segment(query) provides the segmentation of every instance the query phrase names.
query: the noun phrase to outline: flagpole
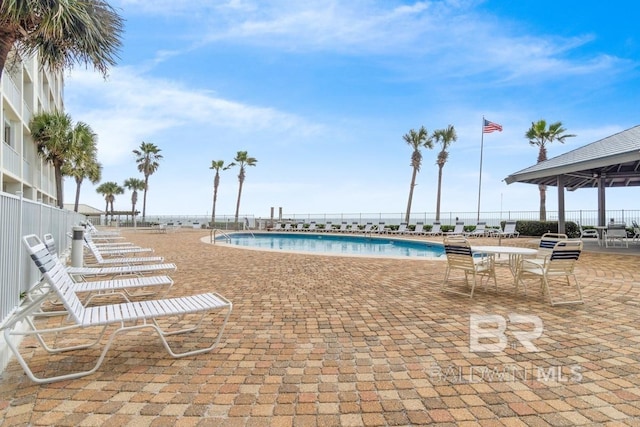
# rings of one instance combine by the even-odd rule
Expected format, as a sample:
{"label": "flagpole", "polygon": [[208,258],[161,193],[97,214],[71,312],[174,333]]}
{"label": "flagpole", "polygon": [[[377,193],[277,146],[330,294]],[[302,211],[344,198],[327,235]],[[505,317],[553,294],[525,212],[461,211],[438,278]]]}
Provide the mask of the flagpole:
{"label": "flagpole", "polygon": [[482,121],[481,134],[481,140],[480,163],[479,175],[478,196],[477,220],[478,222],[480,219],[480,212],[481,190],[482,173],[483,153],[483,144],[484,128],[484,124],[485,120],[483,115]]}

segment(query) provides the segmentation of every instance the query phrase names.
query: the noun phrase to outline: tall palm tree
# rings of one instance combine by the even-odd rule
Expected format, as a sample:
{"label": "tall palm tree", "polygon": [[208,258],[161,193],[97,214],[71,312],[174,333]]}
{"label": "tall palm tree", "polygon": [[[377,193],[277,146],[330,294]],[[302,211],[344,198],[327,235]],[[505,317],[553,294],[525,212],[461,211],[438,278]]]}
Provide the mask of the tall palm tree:
{"label": "tall palm tree", "polygon": [[75,62],[89,64],[106,76],[108,68],[116,63],[117,52],[121,45],[121,37],[123,29],[123,20],[107,2],[99,0],[72,0],[62,1],[40,0],[2,0],[0,4],[0,71],[3,70],[10,50],[15,47],[20,55],[28,56],[35,52],[39,52],[40,60],[52,69],[57,70],[70,66]]}
{"label": "tall palm tree", "polygon": [[[529,140],[530,145],[539,147],[537,163],[547,160],[547,152],[546,145],[555,141],[563,143],[566,138],[577,136],[572,134],[565,134],[566,130],[562,126],[561,122],[557,122],[549,124],[548,129],[546,120],[542,119],[536,122],[532,122],[532,125],[525,134],[525,138]],[[546,185],[539,185],[540,199],[540,212],[539,210],[540,221],[546,221]]]}
{"label": "tall palm tree", "polygon": [[73,155],[72,121],[69,115],[57,111],[40,113],[33,116],[29,125],[33,139],[36,144],[38,154],[46,161],[52,164],[54,168],[56,188],[56,195],[59,208],[63,208],[63,174],[62,169],[65,164]]}
{"label": "tall palm tree", "polygon": [[220,176],[219,174],[220,170],[227,170],[236,165],[233,163],[228,164],[230,165],[225,166],[223,160],[219,160],[217,161],[213,160],[210,169],[216,170],[215,171],[214,183],[213,200],[212,212],[211,221],[212,228],[215,222],[215,216],[217,197],[218,189],[220,181]]}
{"label": "tall palm tree", "polygon": [[147,143],[143,141],[138,149],[132,151],[137,156],[136,161],[138,165],[138,169],[144,176],[144,189],[143,202],[142,221],[144,221],[146,216],[146,209],[147,193],[149,186],[148,182],[149,176],[156,172],[159,166],[159,161],[164,157],[160,154],[161,150],[154,143]]}
{"label": "tall palm tree", "polygon": [[104,196],[106,204],[105,209],[105,216],[107,219],[110,211],[111,214],[111,218],[113,221],[114,215],[114,206],[115,196],[119,195],[124,193],[124,189],[115,182],[105,182],[96,188],[96,192]]}
{"label": "tall palm tree", "polygon": [[145,184],[144,180],[137,178],[130,178],[125,180],[123,184],[124,187],[132,192],[131,200],[132,204],[132,218],[135,222],[136,213],[136,209],[135,208],[137,203],[138,197],[138,191],[141,191],[145,189]]}
{"label": "tall palm tree", "polygon": [[240,204],[241,197],[243,185],[246,175],[246,166],[256,166],[257,161],[258,160],[252,157],[249,157],[247,151],[238,151],[236,156],[234,159],[234,166],[237,165],[241,168],[240,169],[238,177],[239,183],[238,195],[235,214],[235,223],[238,223]]}
{"label": "tall palm tree", "polygon": [[437,201],[436,206],[436,215],[435,220],[438,221],[440,220],[441,193],[442,173],[443,168],[448,159],[449,154],[448,149],[451,143],[457,141],[457,135],[453,125],[449,125],[446,129],[439,129],[433,132],[433,138],[436,143],[441,145],[441,149],[438,154],[436,163],[438,167]]}
{"label": "tall palm tree", "polygon": [[433,142],[426,129],[423,125],[418,131],[411,129],[408,134],[403,135],[403,138],[413,149],[411,160],[411,165],[413,169],[412,175],[405,219],[405,222],[409,223],[412,201],[414,188],[416,184],[417,173],[419,172],[422,161],[422,154],[420,150],[421,147],[425,147],[431,149],[433,148]]}
{"label": "tall palm tree", "polygon": [[93,131],[90,126],[82,122],[78,122],[71,132],[71,149],[70,158],[66,161],[62,167],[62,176],[72,176],[76,183],[76,190],[74,207],[74,211],[78,212],[81,185],[84,179],[89,179],[94,185],[101,180],[102,166],[97,160],[97,136]]}

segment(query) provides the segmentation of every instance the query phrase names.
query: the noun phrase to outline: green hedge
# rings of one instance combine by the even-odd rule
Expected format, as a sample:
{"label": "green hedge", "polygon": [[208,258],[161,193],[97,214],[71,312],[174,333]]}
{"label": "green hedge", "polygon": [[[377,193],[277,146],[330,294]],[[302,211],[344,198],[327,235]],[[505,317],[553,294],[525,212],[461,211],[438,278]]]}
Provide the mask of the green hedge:
{"label": "green hedge", "polygon": [[[525,221],[519,220],[516,225],[516,229],[520,234],[520,236],[532,236],[534,237],[541,236],[545,233],[558,233],[558,221]],[[578,225],[574,222],[568,220],[565,224],[565,233],[570,238],[575,238],[580,237],[580,233]],[[505,221],[501,221],[501,227],[504,229]]]}

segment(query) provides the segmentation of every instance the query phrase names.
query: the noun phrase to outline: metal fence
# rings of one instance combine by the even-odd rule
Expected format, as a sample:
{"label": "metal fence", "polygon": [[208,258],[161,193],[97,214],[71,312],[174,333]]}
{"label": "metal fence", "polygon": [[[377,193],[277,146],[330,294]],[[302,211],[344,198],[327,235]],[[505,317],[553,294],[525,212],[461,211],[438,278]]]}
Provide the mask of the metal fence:
{"label": "metal fence", "polygon": [[[74,225],[78,225],[85,217],[74,212],[64,210],[44,204],[22,199],[21,195],[15,196],[5,193],[0,193],[0,326],[18,308],[21,302],[21,296],[40,280],[40,272],[30,260],[21,240],[24,235],[35,234],[41,237],[46,233],[51,233],[56,240],[58,247],[62,249],[71,245],[67,235]],[[4,341],[0,337],[0,371],[5,365],[8,358]]]}
{"label": "metal fence", "polygon": [[[274,218],[253,218],[252,227],[262,229],[261,225],[270,226],[272,222],[303,222],[307,223],[314,221],[319,224],[330,221],[334,224],[358,222],[361,226],[369,222],[376,224],[383,221],[386,225],[398,225],[405,220],[405,213],[344,213],[330,214],[326,213],[318,214],[311,213],[307,214],[284,214],[280,217]],[[440,221],[442,225],[454,226],[457,221],[462,221],[467,225],[476,225],[478,221],[484,221],[488,227],[498,227],[502,221],[510,220],[533,221],[539,220],[539,211],[497,211],[481,212],[479,220],[478,213],[474,212],[444,212],[440,214]],[[565,221],[579,222],[583,226],[597,226],[598,214],[597,210],[577,210],[573,211],[565,211]],[[629,224],[633,221],[640,222],[640,210],[609,210],[606,215],[608,219],[612,218],[617,222],[625,222]],[[411,213],[409,224],[420,222],[431,225],[436,219],[436,214],[432,212]],[[547,211],[547,221],[558,221],[558,213],[555,211]]]}

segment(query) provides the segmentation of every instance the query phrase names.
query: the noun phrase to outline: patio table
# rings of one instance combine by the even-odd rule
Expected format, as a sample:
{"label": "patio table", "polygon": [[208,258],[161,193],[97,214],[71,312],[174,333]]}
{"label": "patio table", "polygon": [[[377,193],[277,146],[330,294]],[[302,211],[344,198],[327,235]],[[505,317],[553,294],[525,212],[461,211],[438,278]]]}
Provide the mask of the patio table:
{"label": "patio table", "polygon": [[496,256],[504,255],[508,255],[507,264],[514,278],[514,284],[515,286],[518,274],[518,269],[520,265],[522,258],[526,256],[534,256],[538,253],[536,249],[520,247],[506,246],[474,246],[470,246],[473,253],[484,253],[498,255]]}

